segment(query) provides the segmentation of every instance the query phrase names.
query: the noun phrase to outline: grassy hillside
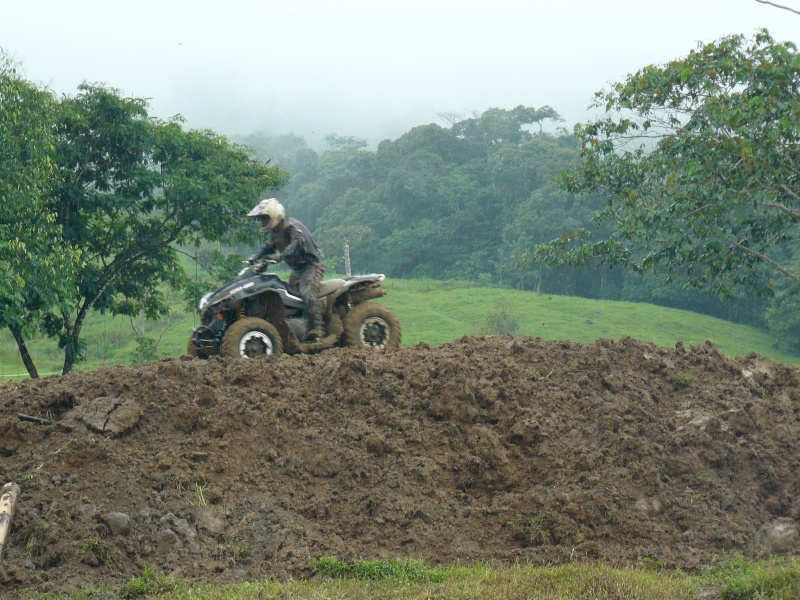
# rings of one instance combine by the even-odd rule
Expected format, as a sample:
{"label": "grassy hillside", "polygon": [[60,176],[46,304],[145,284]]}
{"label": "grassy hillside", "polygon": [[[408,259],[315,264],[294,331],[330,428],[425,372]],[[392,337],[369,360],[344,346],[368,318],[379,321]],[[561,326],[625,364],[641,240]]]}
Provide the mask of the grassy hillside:
{"label": "grassy hillside", "polygon": [[491,327],[495,321],[509,321],[518,325],[515,335],[540,337],[547,339],[568,339],[588,344],[602,337],[617,339],[624,335],[663,346],[673,346],[680,340],[687,346],[710,340],[729,356],[741,356],[754,352],[790,364],[800,365],[800,354],[776,347],[771,336],[762,330],[687,311],[659,307],[652,304],[596,300],[486,287],[472,287],[469,283],[407,280],[390,280],[384,283],[389,292],[384,300],[399,316],[403,325],[404,344],[414,344],[423,341],[436,345],[470,333],[504,333]]}
{"label": "grassy hillside", "polygon": [[[643,303],[627,303],[548,295],[489,287],[479,287],[467,282],[450,282],[419,280],[386,280],[388,295],[381,301],[396,312],[402,324],[404,346],[424,342],[436,345],[470,334],[497,334],[509,332],[519,336],[535,336],[547,339],[568,339],[589,344],[601,337],[617,339],[624,335],[663,346],[673,346],[679,340],[688,346],[710,340],[731,357],[753,352],[795,365],[800,365],[800,354],[774,347],[772,338],[761,330],[690,312],[659,307]],[[128,318],[93,314],[86,324],[87,360],[78,368],[91,369],[103,364],[135,365],[137,345],[133,328]],[[137,327],[159,342],[156,351],[158,357],[182,355],[193,327],[198,323],[197,315],[177,308],[174,315],[157,323],[136,321]],[[63,355],[51,340],[40,339],[29,342],[40,374],[59,372]],[[24,375],[25,371],[10,334],[3,331],[0,335],[0,379]]]}

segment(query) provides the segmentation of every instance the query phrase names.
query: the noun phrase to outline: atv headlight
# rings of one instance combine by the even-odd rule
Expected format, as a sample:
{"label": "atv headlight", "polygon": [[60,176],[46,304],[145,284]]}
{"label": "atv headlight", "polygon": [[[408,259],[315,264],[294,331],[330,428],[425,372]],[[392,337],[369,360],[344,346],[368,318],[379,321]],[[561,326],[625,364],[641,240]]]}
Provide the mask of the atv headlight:
{"label": "atv headlight", "polygon": [[213,294],[213,292],[209,292],[200,299],[198,307],[198,311],[202,313],[205,307],[207,306],[209,299]]}

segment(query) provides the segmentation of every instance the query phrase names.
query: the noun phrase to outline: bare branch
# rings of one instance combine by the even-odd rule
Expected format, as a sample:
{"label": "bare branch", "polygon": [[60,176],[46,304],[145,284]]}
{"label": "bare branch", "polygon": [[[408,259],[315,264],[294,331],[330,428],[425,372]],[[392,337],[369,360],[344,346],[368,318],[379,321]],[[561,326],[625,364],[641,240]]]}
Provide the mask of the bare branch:
{"label": "bare branch", "polygon": [[800,283],[800,276],[789,271],[785,268],[769,257],[757,251],[747,247],[732,239],[727,240],[735,247],[740,250],[756,257],[768,264],[789,278]]}
{"label": "bare branch", "polygon": [[459,113],[449,111],[437,112],[436,115],[437,117],[451,127],[457,123],[465,119],[463,115]]}
{"label": "bare branch", "polygon": [[186,319],[180,318],[174,321],[172,319],[172,315],[168,315],[167,320],[166,327],[162,331],[157,340],[155,346],[156,349],[163,338],[165,334],[170,328],[173,325],[181,323]]}
{"label": "bare branch", "polygon": [[782,212],[783,212],[795,218],[800,219],[800,212],[787,207],[781,204],[770,202],[761,202],[765,206],[775,208]]}
{"label": "bare branch", "polygon": [[780,188],[784,190],[785,193],[795,200],[799,202],[800,202],[800,196],[794,192],[794,191],[784,184],[780,184]]}
{"label": "bare branch", "polygon": [[138,327],[137,327],[135,323],[132,315],[129,315],[129,318],[131,326],[134,332],[137,337],[143,337],[144,335],[144,330],[140,331]]}
{"label": "bare branch", "polygon": [[768,0],[755,0],[760,3],[766,4],[795,13],[800,15],[800,10],[785,6],[772,2]]}

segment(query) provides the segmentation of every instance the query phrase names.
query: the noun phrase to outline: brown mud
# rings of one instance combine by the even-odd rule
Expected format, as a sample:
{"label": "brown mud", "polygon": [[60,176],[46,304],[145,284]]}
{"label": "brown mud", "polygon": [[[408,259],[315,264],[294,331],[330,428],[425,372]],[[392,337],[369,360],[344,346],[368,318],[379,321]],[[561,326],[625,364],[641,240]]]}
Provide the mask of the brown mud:
{"label": "brown mud", "polygon": [[[800,372],[757,356],[729,360],[710,344],[669,350],[629,339],[601,340],[590,346],[532,338],[470,337],[432,348],[424,344],[384,353],[350,349],[276,359],[170,359],[136,368],[117,367],[0,385],[0,485],[14,480],[22,488],[0,572],[0,597],[26,590],[61,591],[84,585],[117,587],[146,568],[189,579],[224,583],[268,577],[303,577],[309,573],[309,559],[331,554],[344,559],[420,558],[432,565],[482,561],[556,563],[599,560],[616,564],[652,564],[693,569],[739,555],[797,552],[800,515]],[[54,426],[19,420],[19,413],[54,420]]]}

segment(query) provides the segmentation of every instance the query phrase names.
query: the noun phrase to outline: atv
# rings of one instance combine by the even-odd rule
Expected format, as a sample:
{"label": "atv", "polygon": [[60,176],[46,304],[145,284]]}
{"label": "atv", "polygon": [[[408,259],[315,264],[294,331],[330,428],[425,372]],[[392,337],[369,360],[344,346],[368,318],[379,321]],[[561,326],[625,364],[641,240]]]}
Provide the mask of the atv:
{"label": "atv", "polygon": [[398,318],[385,306],[367,301],[386,295],[386,291],[381,284],[386,277],[382,274],[363,275],[322,281],[319,291],[325,317],[325,337],[306,341],[309,325],[304,304],[297,289],[273,273],[263,271],[276,261],[262,259],[247,264],[233,280],[201,298],[198,308],[201,323],[193,332],[187,346],[187,354],[193,357],[206,358],[217,355],[231,357],[247,357],[318,352],[336,346],[372,347],[380,350],[397,348],[401,341],[401,328]]}

